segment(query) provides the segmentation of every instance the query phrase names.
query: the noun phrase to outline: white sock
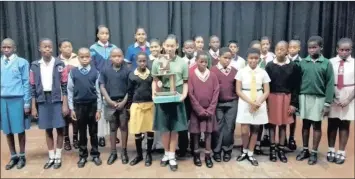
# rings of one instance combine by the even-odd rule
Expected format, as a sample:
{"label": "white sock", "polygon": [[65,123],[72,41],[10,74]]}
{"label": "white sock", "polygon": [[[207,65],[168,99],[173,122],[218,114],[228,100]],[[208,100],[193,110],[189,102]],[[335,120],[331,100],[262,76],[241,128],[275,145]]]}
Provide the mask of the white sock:
{"label": "white sock", "polygon": [[308,147],[303,147],[303,150],[308,150]]}
{"label": "white sock", "polygon": [[342,155],[345,156],[345,151],[338,150],[338,152],[337,153]]}
{"label": "white sock", "polygon": [[317,150],[313,150],[312,148],[311,152],[315,153],[319,152]]}
{"label": "white sock", "polygon": [[169,164],[172,165],[177,165],[177,163],[175,157],[175,152],[170,152],[169,155]]}
{"label": "white sock", "polygon": [[248,156],[253,156],[253,151],[249,151],[247,152]]}
{"label": "white sock", "polygon": [[333,147],[329,147],[328,150],[328,152],[335,152],[335,148]]}
{"label": "white sock", "polygon": [[55,153],[55,157],[56,159],[60,159],[61,158],[62,150],[62,149],[57,148]]}
{"label": "white sock", "polygon": [[162,159],[162,161],[168,161],[169,159],[169,153],[171,152],[165,151],[164,155]]}
{"label": "white sock", "polygon": [[246,154],[248,151],[248,149],[244,149],[243,147],[242,152]]}
{"label": "white sock", "polygon": [[55,151],[53,150],[49,150],[49,157],[50,159],[54,159],[55,157]]}

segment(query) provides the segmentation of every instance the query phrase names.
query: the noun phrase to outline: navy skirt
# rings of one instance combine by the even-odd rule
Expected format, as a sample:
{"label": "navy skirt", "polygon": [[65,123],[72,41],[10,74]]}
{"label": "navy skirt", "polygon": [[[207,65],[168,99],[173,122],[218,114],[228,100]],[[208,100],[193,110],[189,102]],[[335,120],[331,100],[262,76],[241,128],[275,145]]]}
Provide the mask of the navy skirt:
{"label": "navy skirt", "polygon": [[49,93],[45,92],[45,96],[46,100],[44,103],[38,103],[38,125],[40,129],[46,129],[61,128],[65,126],[65,121],[62,114],[62,102],[52,102],[52,98],[51,93]]}

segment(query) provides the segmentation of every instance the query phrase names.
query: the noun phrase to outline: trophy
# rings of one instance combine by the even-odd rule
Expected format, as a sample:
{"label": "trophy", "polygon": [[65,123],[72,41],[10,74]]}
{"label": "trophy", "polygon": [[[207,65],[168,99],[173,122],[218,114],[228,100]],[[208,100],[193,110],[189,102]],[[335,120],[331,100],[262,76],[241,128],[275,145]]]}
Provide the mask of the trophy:
{"label": "trophy", "polygon": [[[158,74],[152,75],[155,78],[157,86],[156,87],[156,92],[155,97],[153,100],[154,103],[164,103],[179,102],[180,100],[180,95],[176,90],[176,74],[171,72],[170,69],[170,60],[168,60],[166,56],[160,56],[160,57],[157,62],[158,62],[159,66]],[[166,91],[167,90],[163,90],[163,84],[162,80],[169,80],[170,84],[170,90]]]}

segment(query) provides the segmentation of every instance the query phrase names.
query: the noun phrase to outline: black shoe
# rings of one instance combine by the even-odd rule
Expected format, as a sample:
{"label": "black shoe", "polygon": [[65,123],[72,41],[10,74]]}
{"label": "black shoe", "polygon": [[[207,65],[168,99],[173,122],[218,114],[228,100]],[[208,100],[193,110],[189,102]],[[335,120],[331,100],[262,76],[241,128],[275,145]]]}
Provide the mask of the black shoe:
{"label": "black shoe", "polygon": [[141,154],[139,157],[139,155],[135,157],[130,163],[131,166],[133,166],[137,164],[142,161],[143,161],[143,157]]}
{"label": "black shoe", "polygon": [[193,161],[196,166],[201,167],[202,165],[202,163],[200,157],[200,153],[194,153],[193,157]]}
{"label": "black shoe", "polygon": [[335,157],[336,153],[334,152],[327,152],[327,161],[330,162],[335,162]]}
{"label": "black shoe", "polygon": [[213,159],[217,162],[221,162],[221,153],[214,153],[213,155]]}
{"label": "black shoe", "polygon": [[166,167],[169,163],[169,160],[165,161],[161,160],[160,163],[161,168],[162,167]]}
{"label": "black shoe", "polygon": [[308,149],[304,149],[301,151],[302,152],[298,154],[296,158],[297,161],[303,161],[305,159],[309,158],[310,156],[309,150]]}
{"label": "black shoe", "polygon": [[317,153],[315,152],[311,152],[308,162],[309,165],[313,165],[317,163]]}
{"label": "black shoe", "polygon": [[344,163],[345,161],[345,156],[341,154],[337,154],[337,155],[334,161],[335,163],[340,165]]}
{"label": "black shoe", "polygon": [[275,162],[277,161],[277,159],[275,147],[270,147],[270,152],[269,157],[270,161]]}
{"label": "black shoe", "polygon": [[119,144],[120,142],[120,141],[117,137],[116,139],[116,144]]}
{"label": "black shoe", "polygon": [[121,154],[121,158],[122,164],[127,164],[129,162],[129,158],[127,154],[127,151],[125,150],[123,150]]}
{"label": "black shoe", "polygon": [[53,168],[55,169],[59,169],[62,165],[62,162],[60,158],[58,158],[54,160]]}
{"label": "black shoe", "polygon": [[247,157],[247,153],[242,153],[242,154],[238,156],[236,160],[239,162],[243,161],[243,160],[247,159],[248,155]]}
{"label": "black shoe", "polygon": [[104,137],[100,137],[99,140],[99,146],[101,147],[105,147],[106,146],[105,142],[105,138]]}
{"label": "black shoe", "polygon": [[77,137],[73,137],[73,147],[76,149],[80,148],[79,147],[79,143]]}
{"label": "black shoe", "polygon": [[205,148],[205,141],[202,139],[199,140],[199,145],[201,148]]}
{"label": "black shoe", "polygon": [[210,156],[205,156],[205,163],[208,168],[212,168],[213,166],[213,162]]}
{"label": "black shoe", "polygon": [[150,153],[147,153],[145,159],[145,166],[148,167],[152,165],[152,157]]}
{"label": "black shoe", "polygon": [[[176,159],[170,159],[169,162],[170,170],[175,172],[176,170],[177,172],[178,166],[178,165],[176,161]],[[170,160],[171,160],[175,161],[176,165],[172,165],[170,164]]]}
{"label": "black shoe", "polygon": [[44,169],[48,169],[52,167],[54,164],[55,159],[49,159],[44,166]]}
{"label": "black shoe", "polygon": [[78,168],[83,168],[85,165],[87,161],[87,159],[85,158],[80,158],[77,164],[78,166]]}
{"label": "black shoe", "polygon": [[270,146],[270,139],[268,135],[264,135],[262,141],[261,142],[261,146],[266,146],[266,147]]}
{"label": "black shoe", "polygon": [[266,155],[268,154],[266,154],[261,150],[261,146],[256,145],[254,150],[254,154],[259,155],[267,156]]}
{"label": "black shoe", "polygon": [[289,140],[288,144],[288,148],[293,151],[297,149],[296,141],[295,141],[293,137],[290,137]]}
{"label": "black shoe", "polygon": [[117,153],[111,153],[107,161],[107,164],[110,165],[111,165],[116,161],[118,157],[117,158]]}
{"label": "black shoe", "polygon": [[224,152],[223,159],[224,162],[229,162],[231,158],[231,151],[227,151],[229,152]]}
{"label": "black shoe", "polygon": [[6,166],[6,168],[5,166],[6,170],[10,170],[11,169],[18,164],[19,160],[19,157],[15,156],[17,157],[12,157],[9,162]]}
{"label": "black shoe", "polygon": [[281,162],[286,163],[287,163],[288,160],[285,154],[284,149],[280,149],[280,147],[277,152],[278,154],[278,158],[279,158]]}
{"label": "black shoe", "polygon": [[26,159],[25,156],[21,156],[20,158],[19,156],[19,160],[17,164],[17,169],[23,169],[21,168],[25,167],[26,163]]}
{"label": "black shoe", "polygon": [[258,166],[258,161],[253,157],[255,156],[247,156],[247,160],[254,166]]}
{"label": "black shoe", "polygon": [[70,137],[65,137],[64,148],[66,151],[70,151],[72,148],[71,149],[71,144],[69,138]]}
{"label": "black shoe", "polygon": [[96,166],[100,166],[102,164],[102,160],[98,157],[93,157],[92,161],[94,162]]}

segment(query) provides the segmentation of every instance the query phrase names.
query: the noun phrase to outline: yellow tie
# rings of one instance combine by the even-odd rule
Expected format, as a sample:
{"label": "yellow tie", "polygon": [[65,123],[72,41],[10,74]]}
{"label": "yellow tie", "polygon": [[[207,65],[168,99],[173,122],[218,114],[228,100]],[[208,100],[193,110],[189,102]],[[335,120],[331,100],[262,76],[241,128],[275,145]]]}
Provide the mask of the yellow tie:
{"label": "yellow tie", "polygon": [[256,80],[255,73],[256,72],[252,71],[251,78],[252,76],[250,89],[251,99],[252,101],[256,101],[257,95],[256,84]]}

